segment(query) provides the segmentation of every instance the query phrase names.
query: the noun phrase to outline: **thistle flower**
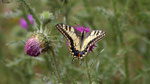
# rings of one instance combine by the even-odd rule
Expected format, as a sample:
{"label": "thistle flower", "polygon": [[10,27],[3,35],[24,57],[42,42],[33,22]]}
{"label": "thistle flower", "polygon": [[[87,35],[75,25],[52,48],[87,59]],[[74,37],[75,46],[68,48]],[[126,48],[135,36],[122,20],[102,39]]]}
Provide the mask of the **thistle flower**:
{"label": "thistle flower", "polygon": [[[21,18],[20,21],[20,26],[25,29],[28,29],[28,25],[26,20],[23,18]],[[33,25],[34,24],[34,20],[31,14],[30,13],[27,17],[31,25],[32,24]]]}
{"label": "thistle flower", "polygon": [[74,28],[78,30],[80,32],[81,32],[85,31],[86,33],[90,32],[90,31],[89,27],[86,27],[78,25],[79,26],[74,26]]}
{"label": "thistle flower", "polygon": [[95,46],[96,48],[96,45],[94,44],[89,47],[89,51],[88,52],[94,51],[93,50]]}
{"label": "thistle flower", "polygon": [[28,39],[25,45],[25,50],[27,55],[28,54],[30,56],[34,56],[34,57],[38,56],[43,52],[48,50],[48,44],[49,42],[47,38],[44,34],[40,33],[37,33],[33,34],[33,36],[29,39]]}
{"label": "thistle flower", "polygon": [[31,25],[32,24],[33,26],[34,22],[34,19],[30,13],[28,16],[29,17],[27,17]]}
{"label": "thistle flower", "polygon": [[21,19],[20,20],[20,26],[25,29],[29,28],[28,27],[26,20],[23,18]]}

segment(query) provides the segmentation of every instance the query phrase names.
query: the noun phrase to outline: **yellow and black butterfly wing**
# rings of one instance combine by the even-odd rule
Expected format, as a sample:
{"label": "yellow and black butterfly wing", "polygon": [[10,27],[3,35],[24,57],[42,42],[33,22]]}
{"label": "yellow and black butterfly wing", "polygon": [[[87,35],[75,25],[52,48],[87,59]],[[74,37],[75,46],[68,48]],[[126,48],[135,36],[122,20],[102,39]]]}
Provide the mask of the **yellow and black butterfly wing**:
{"label": "yellow and black butterfly wing", "polygon": [[[101,39],[105,36],[105,32],[101,30],[94,30],[86,34],[85,38],[83,42],[83,47],[82,45],[81,51],[89,51],[90,46],[91,46]],[[89,52],[87,52],[82,56],[84,56]]]}
{"label": "yellow and black butterfly wing", "polygon": [[62,24],[57,24],[56,27],[62,34],[67,40],[69,43],[69,49],[72,55],[75,56],[76,51],[79,50],[80,46],[79,47],[80,43],[80,32],[75,29],[75,28],[68,25]]}

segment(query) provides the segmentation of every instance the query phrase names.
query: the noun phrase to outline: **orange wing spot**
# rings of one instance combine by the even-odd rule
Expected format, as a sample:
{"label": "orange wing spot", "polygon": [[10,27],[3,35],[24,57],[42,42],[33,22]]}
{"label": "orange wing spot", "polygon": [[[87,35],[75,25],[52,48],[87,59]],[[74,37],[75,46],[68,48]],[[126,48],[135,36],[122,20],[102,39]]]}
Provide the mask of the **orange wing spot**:
{"label": "orange wing spot", "polygon": [[80,53],[78,53],[79,58],[80,57]]}

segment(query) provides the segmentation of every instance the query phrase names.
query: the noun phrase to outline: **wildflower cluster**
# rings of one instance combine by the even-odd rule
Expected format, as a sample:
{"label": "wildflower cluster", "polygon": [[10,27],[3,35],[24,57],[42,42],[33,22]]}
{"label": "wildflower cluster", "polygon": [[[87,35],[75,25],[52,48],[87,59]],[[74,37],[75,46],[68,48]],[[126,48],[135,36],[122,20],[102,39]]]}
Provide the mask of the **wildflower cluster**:
{"label": "wildflower cluster", "polygon": [[[48,32],[43,32],[46,31],[45,28],[41,28],[43,27],[39,28],[39,29],[34,31],[33,35],[28,39],[25,45],[25,51],[27,55],[35,57],[39,56],[41,53],[47,51],[49,48],[49,44],[50,42],[47,35]],[[28,25],[26,20],[23,18],[21,18],[20,21],[20,26],[25,29],[28,29]],[[29,21],[31,25],[36,24],[34,21],[34,19],[32,15],[30,13],[27,17],[27,18]],[[43,19],[44,17],[44,19],[41,20],[45,21],[43,20],[45,20],[45,16],[45,14],[42,14],[42,17]],[[50,12],[46,12],[46,13],[47,14]],[[46,16],[47,18],[48,16],[47,15]]]}

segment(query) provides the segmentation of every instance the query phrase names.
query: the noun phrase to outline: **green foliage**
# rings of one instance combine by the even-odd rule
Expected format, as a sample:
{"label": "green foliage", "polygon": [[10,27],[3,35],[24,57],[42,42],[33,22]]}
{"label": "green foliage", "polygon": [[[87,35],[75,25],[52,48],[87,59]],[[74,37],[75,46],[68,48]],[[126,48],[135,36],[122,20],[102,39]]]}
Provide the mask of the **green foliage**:
{"label": "green foliage", "polygon": [[[150,0],[17,0],[13,0],[9,3],[3,3],[0,6],[0,64],[0,84],[58,84],[58,82],[62,84],[126,84],[150,84],[150,5]],[[97,48],[91,53],[86,56],[83,61],[75,60],[73,64],[71,63],[72,57],[67,48],[66,42],[62,36],[54,26],[59,23],[65,23],[72,26],[76,24],[87,26],[94,30],[98,29],[106,31],[106,37],[97,43]],[[53,17],[49,24],[43,24],[47,30],[44,32],[51,31],[46,34],[52,42],[52,46],[49,52],[42,53],[39,57],[33,57],[26,55],[24,48],[25,43],[30,37],[32,33],[41,27],[40,16],[44,11],[48,11]],[[32,14],[36,22],[36,26],[29,25],[30,30],[24,30],[19,26],[19,22],[20,18],[27,18],[27,14]]]}

